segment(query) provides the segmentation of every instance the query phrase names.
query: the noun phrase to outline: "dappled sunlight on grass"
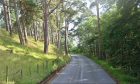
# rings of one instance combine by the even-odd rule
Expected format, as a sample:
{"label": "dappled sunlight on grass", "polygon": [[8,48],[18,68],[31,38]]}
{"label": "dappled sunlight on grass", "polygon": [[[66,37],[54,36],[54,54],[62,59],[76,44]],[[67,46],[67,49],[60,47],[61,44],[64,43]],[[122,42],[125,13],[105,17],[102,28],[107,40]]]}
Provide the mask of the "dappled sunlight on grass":
{"label": "dappled sunlight on grass", "polygon": [[15,82],[13,81],[8,81],[10,82],[2,81],[4,82],[0,82],[0,84],[15,84]]}
{"label": "dappled sunlight on grass", "polygon": [[[41,42],[35,42],[33,38],[29,37],[30,38],[27,38],[31,40],[28,40],[28,45],[25,45],[28,47],[23,46],[18,43],[16,42],[18,42],[18,38],[16,34],[13,39],[9,38],[8,35],[9,34],[4,32],[6,31],[2,30],[0,33],[2,34],[0,34],[0,38],[2,38],[2,40],[1,40],[0,41],[2,41],[2,46],[1,44],[0,47],[0,49],[5,51],[10,50],[14,51],[12,53],[19,55],[17,56],[23,55],[27,56],[31,56],[37,59],[55,59],[56,57],[55,46],[51,45],[50,44],[49,51],[49,55],[44,54],[43,51],[43,43]],[[6,54],[2,56],[8,55],[9,54]],[[5,36],[6,36],[7,36],[6,39]],[[4,41],[4,37],[5,39]]]}
{"label": "dappled sunlight on grass", "polygon": [[[68,57],[61,55],[55,46],[50,44],[49,48],[49,52],[48,54],[44,54],[43,51],[43,42],[38,42],[40,41],[35,42],[33,38],[29,37],[28,38],[28,44],[24,46],[19,44],[19,40],[17,35],[13,35],[12,39],[5,30],[1,29],[0,32],[0,84],[6,84],[2,82],[5,81],[6,68],[8,65],[8,74],[11,74],[9,80],[10,83],[6,83],[9,84],[13,84],[15,83],[10,80],[15,80],[15,82],[18,82],[18,84],[34,84],[40,81],[48,74],[52,71],[56,69],[59,65],[60,66],[59,64],[64,64],[68,59]],[[20,74],[21,76],[21,71],[19,70],[22,70],[24,75],[23,74],[23,79],[19,78]],[[56,62],[57,59],[60,63],[58,64],[57,63],[53,64],[52,63]],[[46,67],[47,65],[47,70],[45,71],[44,72],[44,67]],[[39,72],[37,72],[37,67],[39,67]],[[17,73],[19,74],[14,74],[12,73]],[[47,71],[47,73],[45,72]],[[17,77],[14,77],[15,76]]]}
{"label": "dappled sunlight on grass", "polygon": [[3,47],[5,46],[0,45],[0,49],[5,50],[9,49],[5,47]]}

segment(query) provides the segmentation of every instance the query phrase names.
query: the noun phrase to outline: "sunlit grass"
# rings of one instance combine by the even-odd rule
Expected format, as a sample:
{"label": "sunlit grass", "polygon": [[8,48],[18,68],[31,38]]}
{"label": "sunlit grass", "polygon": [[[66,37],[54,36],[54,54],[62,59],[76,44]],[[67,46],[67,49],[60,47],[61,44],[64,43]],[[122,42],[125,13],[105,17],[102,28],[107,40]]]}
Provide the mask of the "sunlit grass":
{"label": "sunlit grass", "polygon": [[[24,46],[19,44],[18,36],[17,35],[13,35],[12,39],[5,30],[1,29],[0,30],[0,84],[5,84],[6,78],[6,67],[8,67],[8,84],[35,84],[42,80],[45,76],[49,74],[58,67],[63,65],[67,62],[64,62],[69,60],[69,57],[62,55],[64,54],[59,53],[59,51],[54,45],[50,45],[49,48],[49,54],[47,54],[47,55],[43,53],[43,43],[38,41],[39,42],[35,42],[33,38],[29,37],[28,40],[28,44]],[[59,59],[56,58],[60,57],[59,58]],[[22,78],[21,76],[22,73]]]}

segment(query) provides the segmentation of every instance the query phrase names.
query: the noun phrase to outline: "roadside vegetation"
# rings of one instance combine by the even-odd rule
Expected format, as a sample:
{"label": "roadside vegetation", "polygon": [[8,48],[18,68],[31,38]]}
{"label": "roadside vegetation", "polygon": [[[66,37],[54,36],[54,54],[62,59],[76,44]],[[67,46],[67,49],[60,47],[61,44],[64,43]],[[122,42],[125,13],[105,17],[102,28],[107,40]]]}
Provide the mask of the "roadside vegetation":
{"label": "roadside vegetation", "polygon": [[65,64],[69,59],[69,51],[86,54],[90,57],[95,56],[95,60],[108,69],[108,71],[112,73],[118,81],[123,84],[128,83],[137,83],[137,79],[140,79],[140,0],[0,0],[0,83],[11,82],[19,84],[33,84],[38,82],[47,75],[61,66]]}
{"label": "roadside vegetation", "polygon": [[79,13],[77,12],[82,9],[86,9],[83,7],[85,7],[82,2],[78,0],[74,1],[68,0],[66,2],[63,0],[0,0],[0,84],[10,84],[35,84],[41,81],[55,70],[60,67],[66,64],[70,59],[68,52],[69,38],[68,40],[69,34],[69,24],[74,21],[72,20],[75,15]]}
{"label": "roadside vegetation", "polygon": [[[80,52],[85,54],[90,57],[95,56],[95,58],[99,58],[97,59],[93,59],[95,60],[100,64],[116,78],[120,83],[121,84],[139,84],[138,79],[140,79],[140,29],[140,2],[139,0],[96,0],[92,2],[90,7],[92,11],[92,8],[96,14],[88,17],[87,16],[86,20],[81,23],[75,31],[75,36],[78,40],[78,44],[77,47],[73,48],[72,50],[80,53]],[[105,7],[104,6],[106,7],[103,12],[100,7]]]}
{"label": "roadside vegetation", "polygon": [[33,38],[29,37],[29,44],[25,45],[20,45],[18,41],[18,36],[14,34],[12,39],[4,29],[0,29],[0,66],[0,84],[5,84],[6,82],[9,84],[35,84],[39,82],[44,78],[49,75],[55,70],[59,67],[63,66],[65,64],[69,61],[69,57],[68,56],[64,56],[62,52],[57,49],[54,45],[50,44],[49,51],[49,52],[47,55],[43,53],[42,54],[43,48],[43,42],[37,41],[36,43]]}
{"label": "roadside vegetation", "polygon": [[136,77],[134,77],[129,74],[125,71],[118,67],[113,67],[113,65],[107,61],[98,59],[98,58],[94,56],[93,55],[91,59],[97,63],[97,64],[101,65],[101,68],[102,66],[104,70],[109,74],[110,74],[111,77],[119,84],[140,84],[140,82],[138,78]]}

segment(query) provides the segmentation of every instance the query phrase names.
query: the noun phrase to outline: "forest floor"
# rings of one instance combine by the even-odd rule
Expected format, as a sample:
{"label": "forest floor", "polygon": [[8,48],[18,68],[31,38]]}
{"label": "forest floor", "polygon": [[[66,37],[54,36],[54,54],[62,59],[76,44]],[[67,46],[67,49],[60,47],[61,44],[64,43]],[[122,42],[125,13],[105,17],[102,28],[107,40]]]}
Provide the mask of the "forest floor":
{"label": "forest floor", "polygon": [[9,35],[5,30],[1,29],[0,30],[0,84],[5,84],[6,81],[9,84],[35,84],[39,82],[45,77],[55,70],[59,67],[65,64],[68,59],[69,61],[69,57],[62,55],[62,53],[58,50],[57,49],[54,45],[50,45],[49,50],[49,54],[43,54],[43,42],[37,41],[36,43],[33,38],[29,37],[28,40],[28,45],[26,45],[24,46],[19,44],[18,36],[17,35],[13,35],[11,38]]}

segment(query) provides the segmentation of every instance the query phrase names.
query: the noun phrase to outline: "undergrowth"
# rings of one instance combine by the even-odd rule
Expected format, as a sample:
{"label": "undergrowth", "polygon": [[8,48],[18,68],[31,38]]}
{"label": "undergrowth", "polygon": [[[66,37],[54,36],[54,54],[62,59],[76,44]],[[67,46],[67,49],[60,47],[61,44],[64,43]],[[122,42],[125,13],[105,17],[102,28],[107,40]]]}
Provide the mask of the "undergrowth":
{"label": "undergrowth", "polygon": [[126,72],[122,69],[118,67],[116,68],[111,65],[108,61],[103,60],[99,60],[97,57],[93,56],[91,57],[90,58],[96,62],[96,63],[100,65],[114,78],[118,83],[119,84],[140,84],[140,83],[139,79],[130,75],[128,75],[130,74]]}

